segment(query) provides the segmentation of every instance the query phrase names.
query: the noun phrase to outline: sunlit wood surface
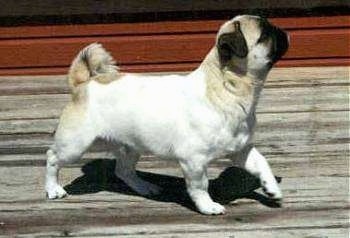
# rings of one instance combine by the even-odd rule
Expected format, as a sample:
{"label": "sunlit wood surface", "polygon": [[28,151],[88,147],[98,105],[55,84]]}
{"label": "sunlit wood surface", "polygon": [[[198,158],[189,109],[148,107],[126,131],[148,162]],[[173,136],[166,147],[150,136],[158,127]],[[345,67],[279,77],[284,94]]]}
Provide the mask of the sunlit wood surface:
{"label": "sunlit wood surface", "polygon": [[284,193],[282,208],[265,198],[258,190],[247,194],[247,190],[256,188],[256,181],[234,168],[229,168],[217,178],[231,164],[227,158],[219,159],[210,165],[211,192],[215,198],[226,204],[227,214],[220,216],[203,216],[195,211],[186,194],[179,165],[146,155],[139,164],[140,174],[148,180],[161,185],[164,189],[164,193],[156,197],[145,198],[135,194],[113,176],[113,162],[111,155],[105,152],[107,146],[102,142],[97,142],[79,163],[63,169],[61,173],[61,181],[71,195],[61,200],[47,201],[43,187],[45,167],[45,152],[52,141],[52,134],[57,124],[59,114],[69,98],[65,76],[18,76],[0,77],[0,236],[8,237],[20,234],[26,237],[38,236],[109,237],[219,237],[243,238],[260,237],[318,237],[348,237],[349,223],[349,67],[316,67],[312,68],[276,68],[269,75],[258,109],[258,125],[256,133],[256,146],[268,159],[276,176],[283,178],[280,185]]}

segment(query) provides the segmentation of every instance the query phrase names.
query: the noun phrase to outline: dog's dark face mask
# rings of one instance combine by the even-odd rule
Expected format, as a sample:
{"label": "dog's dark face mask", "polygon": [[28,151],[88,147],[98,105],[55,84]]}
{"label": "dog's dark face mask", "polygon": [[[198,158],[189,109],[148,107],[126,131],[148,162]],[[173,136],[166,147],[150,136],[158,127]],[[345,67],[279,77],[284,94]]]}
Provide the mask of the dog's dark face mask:
{"label": "dog's dark face mask", "polygon": [[272,25],[265,19],[261,18],[260,23],[261,33],[260,37],[257,42],[258,43],[263,43],[270,40],[271,42],[270,51],[269,56],[271,60],[271,64],[273,64],[277,62],[287,51],[289,46],[289,41],[288,36],[284,31],[277,27]]}
{"label": "dog's dark face mask", "polygon": [[224,24],[220,31],[217,41],[217,46],[220,63],[222,67],[228,66],[241,72],[255,71],[268,71],[287,51],[289,44],[288,35],[281,29],[271,24],[265,19],[255,16],[239,16]]}

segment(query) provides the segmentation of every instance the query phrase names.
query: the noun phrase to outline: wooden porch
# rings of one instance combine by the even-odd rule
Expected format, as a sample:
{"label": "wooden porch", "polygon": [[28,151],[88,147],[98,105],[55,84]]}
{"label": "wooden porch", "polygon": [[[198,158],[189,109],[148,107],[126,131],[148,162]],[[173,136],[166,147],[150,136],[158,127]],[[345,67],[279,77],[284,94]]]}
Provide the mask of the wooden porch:
{"label": "wooden porch", "polygon": [[349,67],[300,67],[295,68],[276,68],[271,72],[258,108],[258,127],[256,133],[256,146],[268,159],[276,176],[282,177],[281,186],[284,193],[284,199],[282,207],[266,198],[257,190],[253,192],[258,186],[256,180],[236,168],[232,168],[228,159],[222,158],[210,165],[211,192],[216,199],[226,204],[227,214],[220,216],[203,216],[195,211],[186,194],[181,172],[178,165],[145,155],[139,164],[140,173],[146,179],[162,186],[166,192],[156,197],[145,198],[135,194],[113,176],[113,161],[108,153],[104,152],[106,145],[98,141],[80,163],[61,170],[61,180],[70,195],[62,200],[52,201],[46,200],[43,186],[45,169],[45,152],[52,141],[52,134],[57,124],[59,114],[69,98],[65,76],[0,76],[0,236],[37,237],[176,237],[229,237],[234,238],[249,237],[303,237],[307,238],[348,237],[349,225]]}

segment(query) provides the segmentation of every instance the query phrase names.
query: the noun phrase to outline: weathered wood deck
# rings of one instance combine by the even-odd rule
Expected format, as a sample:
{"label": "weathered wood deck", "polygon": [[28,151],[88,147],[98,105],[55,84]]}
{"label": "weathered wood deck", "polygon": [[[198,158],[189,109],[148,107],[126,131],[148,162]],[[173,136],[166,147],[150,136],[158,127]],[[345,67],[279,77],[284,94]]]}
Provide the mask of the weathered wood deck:
{"label": "weathered wood deck", "polygon": [[[247,188],[255,188],[256,181],[233,168],[227,170],[216,178],[230,164],[228,159],[221,158],[210,166],[211,188],[214,197],[226,204],[227,214],[220,216],[203,216],[194,211],[186,195],[181,173],[177,165],[147,155],[139,164],[140,173],[147,179],[161,185],[167,192],[160,196],[148,198],[138,196],[113,177],[113,160],[104,152],[105,144],[97,143],[80,163],[61,170],[61,180],[71,195],[65,199],[47,202],[43,188],[45,165],[45,151],[52,140],[52,134],[61,110],[69,98],[65,77],[61,76],[19,77],[0,77],[0,236],[13,236],[20,234],[24,237],[70,236],[77,237],[236,237],[306,237],[310,238],[339,237],[348,237],[349,223],[349,67],[325,67],[321,68],[275,68],[267,81],[258,110],[259,125],[256,134],[256,145],[268,159],[276,175],[282,178],[281,187],[284,193],[283,207],[279,207],[257,192],[243,195]],[[244,197],[233,201],[237,197]]]}

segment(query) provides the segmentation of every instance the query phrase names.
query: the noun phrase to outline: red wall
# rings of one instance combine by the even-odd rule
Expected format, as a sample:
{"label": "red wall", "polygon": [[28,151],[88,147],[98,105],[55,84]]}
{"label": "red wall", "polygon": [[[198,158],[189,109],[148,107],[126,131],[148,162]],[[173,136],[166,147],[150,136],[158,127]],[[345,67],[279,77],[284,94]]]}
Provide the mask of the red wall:
{"label": "red wall", "polygon": [[[223,21],[206,20],[204,21],[197,21],[142,23],[129,23],[107,24],[44,26],[34,26],[0,27],[0,75],[61,74],[65,74],[72,59],[81,48],[90,43],[97,42],[104,44],[107,49],[111,51],[116,60],[123,70],[138,72],[165,71],[185,71],[194,69],[200,62],[214,43],[215,35],[218,28]],[[291,45],[288,52],[277,66],[319,66],[350,65],[350,54],[349,50],[350,28],[349,16],[326,17],[276,18],[269,19],[275,24],[287,30],[291,37]]]}

